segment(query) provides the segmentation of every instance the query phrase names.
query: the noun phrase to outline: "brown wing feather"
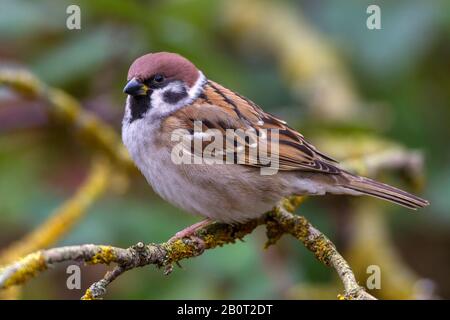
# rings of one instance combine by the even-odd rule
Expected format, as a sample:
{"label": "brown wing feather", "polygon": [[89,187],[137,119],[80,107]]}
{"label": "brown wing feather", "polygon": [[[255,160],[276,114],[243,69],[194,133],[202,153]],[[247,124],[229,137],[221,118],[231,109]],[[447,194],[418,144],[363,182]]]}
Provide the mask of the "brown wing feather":
{"label": "brown wing feather", "polygon": [[[253,128],[255,133],[247,139],[239,139],[238,145],[243,145],[246,149],[244,165],[262,167],[265,162],[257,156],[253,158],[251,154],[246,154],[256,140],[258,147],[265,143],[270,144],[270,139],[257,139],[262,129],[278,129],[279,137],[279,169],[287,171],[304,170],[337,175],[336,185],[396,203],[412,209],[427,206],[429,202],[399,189],[375,181],[370,179],[353,175],[340,169],[334,165],[336,161],[317,150],[314,146],[307,142],[301,134],[287,126],[285,122],[264,111],[251,101],[242,96],[209,80],[205,85],[204,91],[194,103],[177,111],[166,119],[162,127],[167,140],[175,129],[185,129],[192,133],[194,128],[194,121],[202,121],[202,131],[209,129],[219,130],[223,134],[229,129],[238,129],[247,130]],[[210,142],[204,142],[200,155],[204,157],[204,150]],[[221,149],[227,150],[224,144]],[[323,174],[317,177],[325,177]]]}
{"label": "brown wing feather", "polygon": [[[286,125],[285,122],[266,112],[250,100],[212,81],[205,83],[204,91],[194,103],[177,111],[172,117],[171,124],[162,127],[170,128],[185,128],[192,131],[194,121],[203,121],[203,130],[210,129],[217,129],[224,133],[228,129],[239,129],[246,130],[254,128],[255,136],[246,141],[240,141],[247,150],[256,139],[260,130],[278,129],[279,135],[279,170],[297,170],[314,171],[333,174],[337,174],[342,171],[334,165],[336,161],[322,153],[304,139],[303,135]],[[246,159],[244,164],[259,167],[264,166],[263,162],[257,159]],[[268,149],[270,150],[270,139],[267,139]],[[209,143],[205,142],[204,147]]]}

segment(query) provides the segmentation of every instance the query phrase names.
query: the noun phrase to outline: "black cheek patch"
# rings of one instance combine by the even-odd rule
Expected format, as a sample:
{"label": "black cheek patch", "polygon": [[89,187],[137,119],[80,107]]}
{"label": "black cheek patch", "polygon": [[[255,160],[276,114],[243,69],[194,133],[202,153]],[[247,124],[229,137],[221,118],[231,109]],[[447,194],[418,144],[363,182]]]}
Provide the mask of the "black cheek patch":
{"label": "black cheek patch", "polygon": [[130,96],[130,104],[131,116],[130,123],[138,119],[144,118],[143,117],[143,116],[149,109],[151,105],[151,99],[149,95],[144,95],[146,96]]}
{"label": "black cheek patch", "polygon": [[184,88],[180,91],[174,91],[168,90],[164,92],[163,97],[164,102],[171,104],[174,104],[185,98],[188,94],[185,88]]}

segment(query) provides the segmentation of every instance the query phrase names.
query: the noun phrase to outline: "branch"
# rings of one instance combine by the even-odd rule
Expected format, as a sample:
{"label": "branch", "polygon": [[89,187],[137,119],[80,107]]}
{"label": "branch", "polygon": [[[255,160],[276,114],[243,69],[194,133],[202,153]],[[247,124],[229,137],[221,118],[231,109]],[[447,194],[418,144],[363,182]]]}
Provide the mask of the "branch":
{"label": "branch", "polygon": [[[77,130],[86,141],[91,143],[96,147],[94,152],[103,154],[94,156],[93,164],[86,180],[75,194],[54,211],[49,218],[36,229],[22,239],[12,244],[0,253],[0,265],[9,263],[36,250],[48,247],[59,240],[72,229],[75,224],[81,219],[94,201],[103,193],[106,188],[112,186],[121,189],[126,184],[127,174],[136,170],[114,129],[93,114],[85,111],[77,100],[60,90],[48,86],[26,71],[2,68],[0,72],[0,86],[5,85],[26,97],[34,99],[40,99],[47,102],[48,113],[60,123],[65,123]],[[0,298],[14,299],[18,297],[20,290],[9,290],[0,293]],[[121,170],[112,170],[112,164],[119,166]]]}
{"label": "branch", "polygon": [[136,168],[117,134],[112,127],[105,123],[94,114],[85,110],[77,100],[63,91],[46,85],[29,72],[23,70],[5,69],[0,69],[0,85],[6,85],[19,92],[24,96],[35,99],[40,99],[48,103],[48,113],[61,123],[65,123],[77,130],[86,141],[94,146],[96,151],[100,151],[114,162],[113,163],[130,172],[137,172]]}
{"label": "branch", "polygon": [[58,208],[54,212],[43,224],[39,226],[32,232],[22,239],[12,244],[1,252],[0,257],[0,264],[6,264],[11,262],[20,257],[37,250],[48,247],[56,242],[82,218],[90,206],[103,192],[108,187],[109,177],[111,175],[108,164],[97,158],[93,163],[91,169],[85,182],[83,183],[74,196],[65,202]]}
{"label": "branch", "polygon": [[111,271],[106,273],[105,277],[89,287],[82,299],[98,299],[106,293],[107,286],[125,271],[152,264],[165,269],[165,274],[169,274],[173,268],[173,264],[185,259],[191,258],[202,254],[204,250],[210,249],[240,240],[260,225],[266,224],[268,240],[266,246],[274,244],[283,234],[287,233],[299,240],[314,254],[319,261],[334,268],[337,272],[344,285],[344,293],[340,298],[345,299],[375,299],[358,284],[348,264],[338,252],[330,240],[308,222],[304,217],[295,215],[292,213],[300,203],[302,198],[295,197],[284,201],[272,211],[262,217],[243,224],[233,225],[218,223],[213,223],[196,231],[194,236],[158,244],[147,244],[139,243],[126,249],[102,245],[92,245],[70,246],[38,251],[28,255],[17,262],[0,269],[0,288],[6,288],[23,283],[56,264],[69,261],[76,262],[84,262],[88,264],[107,264],[114,263],[118,265]]}
{"label": "branch", "polygon": [[375,300],[373,296],[366,292],[364,288],[359,285],[350,267],[346,261],[337,250],[332,242],[323,234],[319,230],[312,226],[306,218],[302,216],[297,216],[288,211],[286,206],[282,206],[277,209],[276,214],[272,215],[276,223],[275,230],[281,226],[281,232],[289,233],[297,239],[303,242],[306,248],[312,252],[318,260],[326,265],[334,268],[338,274],[344,286],[344,295],[339,296],[340,299]]}
{"label": "branch", "polygon": [[[57,208],[54,211],[45,221],[31,232],[19,240],[14,242],[0,252],[0,265],[10,263],[19,258],[40,249],[49,247],[58,241],[74,227],[84,216],[89,208],[104,192],[109,186],[111,182],[111,173],[109,161],[105,161],[105,159],[95,158],[86,179],[73,196]],[[20,293],[18,289],[0,292],[0,299],[17,299]]]}

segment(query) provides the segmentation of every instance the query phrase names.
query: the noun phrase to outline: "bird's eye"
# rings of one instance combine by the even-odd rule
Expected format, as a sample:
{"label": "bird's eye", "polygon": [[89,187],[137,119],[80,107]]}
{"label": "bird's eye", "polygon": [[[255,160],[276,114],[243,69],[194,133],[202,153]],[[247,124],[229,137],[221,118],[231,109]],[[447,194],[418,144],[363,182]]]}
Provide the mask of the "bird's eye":
{"label": "bird's eye", "polygon": [[164,76],[161,74],[156,74],[153,78],[152,82],[155,84],[159,84],[163,82],[164,80]]}

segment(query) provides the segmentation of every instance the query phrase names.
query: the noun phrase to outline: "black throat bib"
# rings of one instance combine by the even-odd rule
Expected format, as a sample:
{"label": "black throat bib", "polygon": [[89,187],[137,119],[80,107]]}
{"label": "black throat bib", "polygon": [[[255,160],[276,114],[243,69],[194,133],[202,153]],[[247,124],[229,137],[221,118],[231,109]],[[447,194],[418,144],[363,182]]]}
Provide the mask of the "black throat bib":
{"label": "black throat bib", "polygon": [[131,113],[131,116],[130,123],[138,119],[144,118],[143,117],[143,115],[150,109],[151,105],[151,99],[150,95],[144,95],[142,96],[130,96],[130,100],[129,105]]}

